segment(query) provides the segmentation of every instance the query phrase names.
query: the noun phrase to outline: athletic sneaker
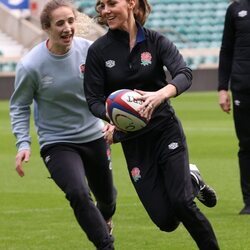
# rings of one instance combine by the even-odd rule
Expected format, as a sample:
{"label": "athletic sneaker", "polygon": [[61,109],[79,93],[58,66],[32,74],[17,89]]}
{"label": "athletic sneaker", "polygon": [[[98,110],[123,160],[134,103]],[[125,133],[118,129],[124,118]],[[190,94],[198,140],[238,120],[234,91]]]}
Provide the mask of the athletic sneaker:
{"label": "athletic sneaker", "polygon": [[250,206],[248,206],[246,205],[240,212],[239,214],[242,215],[250,215]]}
{"label": "athletic sneaker", "polygon": [[215,192],[212,188],[207,185],[206,185],[201,176],[200,172],[195,164],[190,164],[190,172],[192,179],[199,187],[199,191],[196,197],[198,200],[206,206],[209,207],[213,207],[216,205],[217,201],[216,193]]}
{"label": "athletic sneaker", "polygon": [[112,236],[114,225],[112,221],[112,219],[110,219],[106,221],[108,228],[110,236],[111,234]]}

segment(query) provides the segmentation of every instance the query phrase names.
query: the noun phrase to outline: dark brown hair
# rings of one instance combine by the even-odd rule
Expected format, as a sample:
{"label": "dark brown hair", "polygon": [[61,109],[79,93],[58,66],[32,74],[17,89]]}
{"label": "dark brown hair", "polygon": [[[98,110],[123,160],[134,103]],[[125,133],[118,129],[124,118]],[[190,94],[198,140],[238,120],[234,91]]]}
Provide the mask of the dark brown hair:
{"label": "dark brown hair", "polygon": [[51,22],[51,12],[58,8],[63,6],[68,7],[72,10],[76,18],[77,14],[77,11],[72,1],[70,0],[51,0],[47,2],[43,8],[43,9],[40,15],[40,23],[43,30],[50,28]]}
{"label": "dark brown hair", "polygon": [[[147,18],[151,11],[151,7],[147,0],[136,0],[136,5],[134,11],[134,16],[136,21],[142,25],[144,25],[147,19]],[[104,20],[101,16],[101,0],[97,0],[96,2],[95,9],[98,14],[95,18],[99,24],[103,25],[107,25],[105,19]],[[130,0],[125,0],[128,1]]]}

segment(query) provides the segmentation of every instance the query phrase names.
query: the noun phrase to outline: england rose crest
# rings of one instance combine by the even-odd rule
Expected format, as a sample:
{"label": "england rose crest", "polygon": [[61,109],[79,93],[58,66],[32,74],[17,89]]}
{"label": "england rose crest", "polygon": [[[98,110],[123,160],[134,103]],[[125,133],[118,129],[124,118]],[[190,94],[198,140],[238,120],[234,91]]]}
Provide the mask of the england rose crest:
{"label": "england rose crest", "polygon": [[140,172],[140,169],[138,167],[134,167],[131,171],[131,175],[135,183],[136,182],[141,178]]}
{"label": "england rose crest", "polygon": [[146,66],[151,64],[152,62],[152,55],[148,52],[143,52],[141,55],[141,65]]}

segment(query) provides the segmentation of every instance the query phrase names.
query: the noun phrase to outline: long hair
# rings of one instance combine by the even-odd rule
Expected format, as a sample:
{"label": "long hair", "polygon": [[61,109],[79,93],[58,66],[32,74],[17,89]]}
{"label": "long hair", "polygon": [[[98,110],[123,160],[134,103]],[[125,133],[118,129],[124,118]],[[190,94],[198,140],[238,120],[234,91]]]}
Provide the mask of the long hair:
{"label": "long hair", "polygon": [[[147,0],[136,0],[136,3],[134,11],[134,16],[136,21],[142,25],[144,25],[151,11],[151,7]],[[96,15],[95,18],[99,24],[103,25],[107,25],[107,23],[105,19],[101,17],[101,0],[97,0],[96,2],[95,9],[97,13],[97,17]],[[128,1],[130,0],[125,0]]]}

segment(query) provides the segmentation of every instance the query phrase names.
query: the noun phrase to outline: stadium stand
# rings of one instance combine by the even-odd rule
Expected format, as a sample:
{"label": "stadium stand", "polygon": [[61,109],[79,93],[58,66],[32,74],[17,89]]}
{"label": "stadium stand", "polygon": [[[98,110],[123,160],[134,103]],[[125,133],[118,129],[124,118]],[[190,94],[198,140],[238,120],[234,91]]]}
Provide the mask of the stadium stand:
{"label": "stadium stand", "polygon": [[44,38],[44,34],[27,20],[23,18],[19,18],[15,15],[5,6],[0,2],[0,49],[1,53],[0,58],[0,99],[8,99],[13,91],[13,87],[15,72],[16,65],[20,58],[25,53],[33,46]]}
{"label": "stadium stand", "polygon": [[1,53],[0,58],[0,76],[13,76],[15,69],[16,65],[20,58],[22,56],[34,45],[42,40],[44,36],[42,30],[38,29],[28,21],[22,18],[19,18],[15,15],[6,7],[0,3],[0,49]]}
{"label": "stadium stand", "polygon": [[[149,0],[152,7],[152,12],[145,26],[156,30],[162,33],[172,41],[174,42],[185,58],[189,66],[193,69],[208,67],[218,67],[218,57],[224,21],[225,12],[228,5],[228,0],[159,0]],[[94,8],[96,0],[75,0],[75,3],[79,11],[83,12],[92,18],[96,14]],[[11,50],[14,55],[15,49]],[[10,51],[7,47],[6,51]],[[18,44],[16,47],[18,51]],[[20,44],[19,49],[21,50]]]}
{"label": "stadium stand", "polygon": [[152,4],[153,8],[152,12],[146,24],[146,26],[159,31],[168,37],[179,48],[186,59],[190,67],[194,69],[205,67],[217,67],[218,63],[218,56],[221,40],[223,28],[225,12],[228,5],[228,0],[212,0],[208,1],[204,0],[151,0],[150,3]]}
{"label": "stadium stand", "polygon": [[5,73],[10,73],[15,71],[16,64],[20,57],[24,54],[26,50],[22,45],[12,38],[0,30],[0,72]]}
{"label": "stadium stand", "polygon": [[[46,33],[41,30],[40,26],[39,17],[39,13],[35,16],[25,18],[22,16],[18,16],[0,2],[0,99],[8,99],[13,91],[13,85],[14,81],[16,64],[24,54],[37,44],[46,39],[47,37]],[[87,16],[83,14],[78,15],[77,30],[77,35],[93,40],[100,36],[104,34],[105,30],[100,26],[94,23],[92,19]],[[45,1],[41,0],[40,4],[43,5]]]}
{"label": "stadium stand", "polygon": [[[223,28],[225,12],[229,2],[228,0],[149,0],[152,7],[152,11],[145,26],[156,30],[162,33],[172,41],[174,42],[176,46],[180,49],[183,55],[192,69],[208,67],[217,67],[218,63],[218,56]],[[94,8],[95,0],[84,1],[82,0],[76,0],[75,2],[79,9],[90,16],[94,16],[95,12]]]}
{"label": "stadium stand", "polygon": [[96,14],[94,7],[96,2],[95,0],[87,0],[89,1],[81,0],[76,0],[74,1],[76,6],[80,12],[83,12],[89,16],[92,17]]}
{"label": "stadium stand", "polygon": [[[216,88],[218,59],[226,9],[230,1],[224,0],[148,0],[152,7],[152,11],[145,25],[146,27],[154,29],[162,33],[172,41],[173,41],[182,54],[193,71],[194,80],[191,90],[199,91],[204,89],[209,90],[213,90]],[[24,18],[17,18],[4,6],[0,3],[0,76],[1,80],[0,87],[0,99],[9,97],[13,87],[13,83],[14,71],[17,63],[22,55],[36,44],[45,39],[45,33],[41,31],[39,22],[36,16],[31,16],[28,21]],[[96,15],[94,7],[97,0],[74,0],[75,4],[79,11],[84,13],[91,17]],[[91,40],[95,40],[98,36],[102,35],[105,30],[101,27],[93,23],[89,25],[87,37]],[[41,5],[45,3],[41,0],[39,0]]]}

